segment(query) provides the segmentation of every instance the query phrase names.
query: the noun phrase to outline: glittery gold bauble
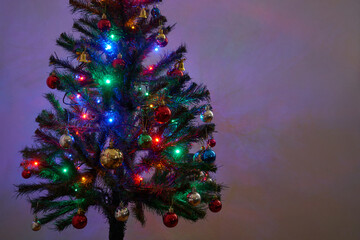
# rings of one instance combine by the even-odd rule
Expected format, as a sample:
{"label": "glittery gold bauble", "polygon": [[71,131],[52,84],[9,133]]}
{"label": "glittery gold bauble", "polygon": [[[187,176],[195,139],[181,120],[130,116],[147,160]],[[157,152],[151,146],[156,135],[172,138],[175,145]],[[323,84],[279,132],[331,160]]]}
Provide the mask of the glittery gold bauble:
{"label": "glittery gold bauble", "polygon": [[106,149],[102,151],[100,158],[100,161],[103,166],[108,169],[115,169],[121,166],[123,161],[123,156],[122,152],[118,149],[113,148],[112,144],[110,144],[109,148]]}
{"label": "glittery gold bauble", "polygon": [[124,222],[128,220],[130,214],[128,209],[125,207],[120,206],[116,209],[115,214],[115,219],[118,221]]}
{"label": "glittery gold bauble", "polygon": [[201,196],[197,191],[196,193],[196,188],[193,188],[191,193],[188,194],[187,198],[190,205],[194,206],[198,206],[201,202]]}
{"label": "glittery gold bauble", "polygon": [[39,231],[41,228],[41,224],[35,216],[34,222],[33,220],[32,225],[31,227],[33,231]]}

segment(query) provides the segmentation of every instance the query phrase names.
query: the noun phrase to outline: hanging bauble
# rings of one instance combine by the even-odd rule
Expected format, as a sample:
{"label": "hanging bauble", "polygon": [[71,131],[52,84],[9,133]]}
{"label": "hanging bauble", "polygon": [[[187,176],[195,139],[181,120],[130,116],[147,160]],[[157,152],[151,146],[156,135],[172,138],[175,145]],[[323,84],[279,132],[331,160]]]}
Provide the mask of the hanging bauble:
{"label": "hanging bauble", "polygon": [[130,214],[128,208],[122,206],[122,204],[120,204],[120,206],[116,209],[115,214],[115,219],[118,221],[124,222],[128,220]]}
{"label": "hanging bauble", "polygon": [[175,227],[178,223],[178,218],[177,213],[176,215],[171,207],[168,212],[163,216],[163,222],[166,227],[171,228]]}
{"label": "hanging bauble", "polygon": [[220,211],[221,211],[222,207],[222,204],[220,200],[216,199],[212,200],[209,204],[209,207],[210,211],[216,213]]}
{"label": "hanging bauble", "polygon": [[139,18],[146,19],[147,19],[147,11],[145,7],[143,7],[140,12],[139,17]]}
{"label": "hanging bauble", "polygon": [[123,156],[122,152],[118,149],[115,149],[113,145],[113,141],[110,141],[109,147],[101,152],[100,159],[102,166],[108,169],[115,169],[121,166],[123,161]]}
{"label": "hanging bauble", "polygon": [[157,41],[158,45],[161,47],[166,47],[167,46],[169,41],[167,37],[166,37],[164,41],[161,42]]}
{"label": "hanging bauble", "polygon": [[159,6],[154,6],[151,11],[151,14],[153,18],[158,18],[159,17],[161,13],[159,8],[157,7]]}
{"label": "hanging bauble", "polygon": [[84,211],[81,209],[79,209],[77,213],[72,219],[72,224],[74,228],[79,229],[83,229],[87,224],[87,217],[85,215]]}
{"label": "hanging bauble", "polygon": [[201,160],[201,153],[203,152],[200,151],[196,152],[193,156],[193,161],[195,161],[200,162]]}
{"label": "hanging bauble", "polygon": [[190,205],[194,206],[198,206],[201,202],[201,195],[197,192],[195,186],[192,190],[192,192],[187,195],[187,199]]}
{"label": "hanging bauble", "polygon": [[155,121],[161,124],[167,123],[171,118],[171,111],[167,106],[163,105],[158,107],[155,109]]}
{"label": "hanging bauble", "polygon": [[64,148],[65,149],[67,149],[71,147],[74,142],[74,140],[73,136],[69,134],[69,132],[68,132],[64,134],[63,134],[60,139],[59,142],[60,146]]}
{"label": "hanging bauble", "polygon": [[22,171],[22,176],[25,180],[26,179],[30,178],[32,174],[30,170],[28,170],[26,169]]}
{"label": "hanging bauble", "polygon": [[122,55],[119,53],[116,59],[113,60],[112,65],[114,68],[121,67],[125,66],[125,61],[122,59]]}
{"label": "hanging bauble", "polygon": [[185,71],[184,62],[186,59],[180,59],[176,65],[175,66],[176,69],[178,69],[183,72]]}
{"label": "hanging bauble", "polygon": [[210,110],[209,106],[207,106],[204,112],[201,114],[200,119],[204,122],[208,123],[212,121],[214,116],[213,112]]}
{"label": "hanging bauble", "polygon": [[174,69],[169,72],[168,73],[169,76],[174,77],[181,77],[185,74],[183,72],[178,69]]}
{"label": "hanging bauble", "polygon": [[209,174],[207,172],[203,171],[201,171],[199,175],[199,177],[200,181],[205,182],[209,176]]}
{"label": "hanging bauble", "polygon": [[107,18],[105,12],[102,16],[102,19],[98,22],[98,26],[99,30],[100,30],[104,32],[104,31],[108,31],[111,27],[111,23]]}
{"label": "hanging bauble", "polygon": [[50,76],[48,77],[46,82],[48,87],[52,89],[56,89],[59,86],[60,82],[59,78],[57,77],[55,72],[52,72]]}
{"label": "hanging bauble", "polygon": [[38,220],[37,217],[35,217],[33,222],[32,223],[31,227],[33,231],[39,231],[41,228],[41,224]]}
{"label": "hanging bauble", "polygon": [[216,145],[216,143],[215,139],[212,138],[208,140],[208,146],[213,147],[217,146]]}
{"label": "hanging bauble", "polygon": [[201,155],[201,160],[206,163],[211,164],[215,162],[216,158],[216,156],[215,152],[211,149],[206,149]]}
{"label": "hanging bauble", "polygon": [[211,177],[207,177],[206,180],[207,183],[213,183],[214,181]]}
{"label": "hanging bauble", "polygon": [[148,134],[145,132],[141,134],[138,139],[138,143],[141,148],[146,149],[151,148],[152,144],[152,137]]}
{"label": "hanging bauble", "polygon": [[164,30],[161,28],[159,31],[158,35],[156,36],[156,40],[157,42],[160,47],[165,47],[168,43],[168,39],[164,33]]}
{"label": "hanging bauble", "polygon": [[81,52],[77,58],[78,61],[84,63],[90,63],[91,61],[89,54],[86,52],[86,50],[82,51],[84,52]]}

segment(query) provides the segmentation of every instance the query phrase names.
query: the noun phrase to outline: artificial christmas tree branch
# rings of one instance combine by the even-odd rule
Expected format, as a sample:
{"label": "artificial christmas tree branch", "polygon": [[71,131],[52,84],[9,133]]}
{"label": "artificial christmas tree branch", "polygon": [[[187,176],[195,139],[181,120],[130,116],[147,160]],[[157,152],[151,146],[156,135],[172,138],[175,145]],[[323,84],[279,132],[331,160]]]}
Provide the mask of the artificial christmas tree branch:
{"label": "artificial christmas tree branch", "polygon": [[[50,89],[61,91],[62,102],[52,93],[45,95],[53,110],[43,110],[36,118],[39,127],[35,132],[35,146],[27,147],[21,151],[24,159],[21,165],[23,169],[22,176],[26,179],[33,177],[42,182],[17,185],[18,196],[28,196],[35,216],[32,229],[37,232],[42,225],[53,223],[60,232],[70,226],[80,230],[87,225],[86,211],[90,208],[95,208],[108,220],[110,240],[124,240],[127,219],[132,216],[144,226],[146,222],[146,212],[150,211],[161,216],[166,227],[174,227],[178,224],[179,218],[195,222],[206,217],[207,204],[211,212],[217,212],[221,210],[220,193],[224,186],[216,183],[210,174],[215,174],[218,168],[215,163],[216,155],[212,149],[216,144],[213,134],[215,129],[209,91],[204,85],[194,83],[185,69],[186,45],[179,46],[175,51],[163,52],[169,41],[168,35],[176,25],[165,25],[167,21],[156,4],[159,0],[70,0],[70,6],[80,17],[74,21],[73,28],[80,36],[62,33],[56,42],[69,56],[59,57],[55,54],[50,57],[50,64],[53,69],[46,82]],[[192,153],[195,144],[203,144],[201,148]],[[150,63],[144,60],[156,58],[156,53],[158,59]]]}

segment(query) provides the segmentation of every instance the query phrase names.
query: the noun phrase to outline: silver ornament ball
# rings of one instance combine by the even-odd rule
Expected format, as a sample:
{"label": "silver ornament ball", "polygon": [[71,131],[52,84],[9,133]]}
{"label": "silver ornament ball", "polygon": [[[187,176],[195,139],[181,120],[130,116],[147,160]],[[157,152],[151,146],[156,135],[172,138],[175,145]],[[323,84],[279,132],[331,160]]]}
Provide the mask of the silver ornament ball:
{"label": "silver ornament ball", "polygon": [[73,136],[68,133],[62,135],[59,141],[60,146],[66,149],[70,148],[74,142],[74,140]]}
{"label": "silver ornament ball", "polygon": [[189,193],[187,197],[188,199],[189,204],[193,206],[198,206],[201,202],[201,196],[197,191],[196,193],[196,189],[193,189],[191,193]]}
{"label": "silver ornament ball", "polygon": [[214,116],[213,112],[209,109],[206,110],[206,111],[201,114],[200,119],[204,122],[208,123],[212,121],[214,117]]}

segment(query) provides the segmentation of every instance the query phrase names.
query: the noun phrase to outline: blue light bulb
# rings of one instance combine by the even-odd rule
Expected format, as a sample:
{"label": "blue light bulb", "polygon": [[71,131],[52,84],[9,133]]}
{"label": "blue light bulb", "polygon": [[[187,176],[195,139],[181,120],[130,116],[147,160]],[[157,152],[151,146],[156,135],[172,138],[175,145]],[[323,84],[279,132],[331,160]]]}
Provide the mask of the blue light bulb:
{"label": "blue light bulb", "polygon": [[157,53],[159,51],[159,47],[157,47],[154,49]]}
{"label": "blue light bulb", "polygon": [[110,44],[106,44],[105,49],[106,50],[108,51],[112,49],[112,46]]}

